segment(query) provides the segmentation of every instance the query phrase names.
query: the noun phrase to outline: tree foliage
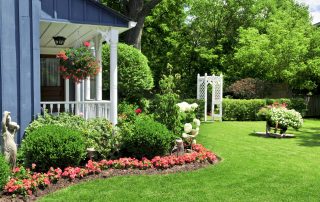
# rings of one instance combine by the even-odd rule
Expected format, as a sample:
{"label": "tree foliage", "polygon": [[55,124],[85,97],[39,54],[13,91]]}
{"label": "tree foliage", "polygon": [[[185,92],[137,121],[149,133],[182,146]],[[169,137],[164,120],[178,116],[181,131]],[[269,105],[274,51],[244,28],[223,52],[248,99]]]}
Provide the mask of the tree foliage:
{"label": "tree foliage", "polygon": [[[124,44],[120,43],[118,46],[118,75],[119,79],[118,83],[119,95],[121,99],[136,101],[137,98],[143,97],[145,92],[153,88],[153,80],[152,73],[148,64],[148,59],[138,50],[131,46]],[[109,70],[110,64],[110,47],[106,44],[103,48],[103,77],[106,78],[103,82],[104,91],[108,91],[110,84],[110,74]]]}
{"label": "tree foliage", "polygon": [[227,85],[247,77],[257,78],[267,82],[286,83],[300,92],[309,91],[316,88],[320,82],[319,57],[320,37],[318,29],[312,26],[307,7],[297,3],[293,0],[210,0],[184,1],[180,0],[174,1],[164,0],[155,8],[150,16],[146,19],[144,36],[142,40],[142,50],[150,60],[150,66],[155,76],[156,82],[164,74],[168,74],[166,67],[168,62],[174,67],[173,72],[181,74],[181,81],[178,86],[182,97],[194,97],[196,90],[196,73],[223,73]]}

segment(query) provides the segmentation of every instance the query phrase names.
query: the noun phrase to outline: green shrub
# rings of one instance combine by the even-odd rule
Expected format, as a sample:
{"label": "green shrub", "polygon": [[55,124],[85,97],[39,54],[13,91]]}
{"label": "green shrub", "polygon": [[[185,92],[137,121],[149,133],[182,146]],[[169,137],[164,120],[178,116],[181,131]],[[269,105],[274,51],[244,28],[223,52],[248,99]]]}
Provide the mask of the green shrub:
{"label": "green shrub", "polygon": [[173,145],[175,138],[174,134],[170,131],[164,125],[160,123],[155,121],[152,117],[144,115],[139,115],[135,121],[133,131],[133,133],[123,137],[124,138],[123,149],[124,154],[127,155],[138,158],[146,157],[150,159],[155,156],[160,155],[164,155],[169,153]]}
{"label": "green shrub", "polygon": [[[137,100],[142,97],[146,90],[150,90],[153,86],[153,80],[152,73],[148,65],[148,61],[146,57],[138,50],[132,46],[124,44],[119,44],[118,49],[118,74],[119,78],[118,80],[119,94],[120,98],[125,98],[130,101]],[[103,62],[102,60],[103,68],[103,77],[105,78],[103,82],[103,86],[105,91],[109,91],[110,75],[109,68],[110,70],[110,49],[108,44],[103,47]]]}
{"label": "green shrub", "polygon": [[252,120],[250,121],[258,120],[256,114],[259,110],[260,108],[265,106],[265,100],[261,99],[244,100],[240,99],[224,99],[223,102],[223,120],[231,121],[247,121]]}
{"label": "green shrub", "polygon": [[86,121],[83,117],[79,116],[71,115],[66,113],[62,113],[58,116],[53,116],[46,113],[44,116],[41,116],[36,120],[31,123],[26,130],[26,136],[35,130],[44,126],[49,125],[54,125],[61,126],[74,129],[79,130],[85,139],[84,138],[87,149],[88,148],[93,146],[98,153],[98,157],[106,158],[111,157],[117,153],[120,148],[121,140],[121,135],[120,131],[114,131],[112,125],[108,120],[99,118]]}
{"label": "green shrub", "polygon": [[162,79],[160,80],[159,84],[161,92],[160,94],[156,94],[155,98],[153,102],[153,110],[155,117],[156,120],[164,125],[175,134],[181,134],[182,128],[183,130],[183,126],[181,123],[181,115],[179,109],[180,108],[176,105],[178,102],[179,98],[178,94],[174,93],[175,86],[174,79],[175,79],[172,75],[166,76],[164,75]]}
{"label": "green shrub", "polygon": [[102,158],[104,159],[109,158],[113,158],[117,155],[119,150],[120,150],[122,135],[121,136],[121,131],[115,129],[109,121],[105,119],[99,118],[94,118],[96,119],[91,119],[87,122],[86,127],[86,128],[82,130],[82,131],[85,136],[86,143],[86,147],[93,147],[98,153],[98,158]]}
{"label": "green shrub", "polygon": [[120,117],[119,118],[119,122],[121,122],[123,120],[127,122],[134,122],[137,115],[135,111],[138,109],[138,106],[131,104],[125,103],[127,102],[123,102],[118,105],[118,113]]}
{"label": "green shrub", "polygon": [[248,100],[240,99],[224,99],[223,102],[223,120],[230,121],[254,121],[259,120],[257,114],[260,108],[261,108],[267,105],[271,105],[275,103],[280,103],[278,104],[286,103],[288,109],[293,109],[304,115],[306,110],[306,105],[304,99],[300,98],[296,98],[288,99],[283,98],[281,99],[252,99]]}
{"label": "green shrub", "polygon": [[10,171],[10,167],[6,161],[3,155],[1,153],[0,155],[0,189],[4,188],[3,187],[7,182],[9,178],[11,172]]}
{"label": "green shrub", "polygon": [[31,133],[26,136],[22,143],[21,150],[24,155],[25,165],[30,168],[32,163],[36,164],[38,169],[42,171],[47,171],[51,167],[57,167],[64,168],[68,166],[75,166],[79,165],[80,161],[84,159],[86,154],[86,148],[83,136],[82,136],[81,132],[71,127],[64,127],[56,125],[46,125],[32,131]]}

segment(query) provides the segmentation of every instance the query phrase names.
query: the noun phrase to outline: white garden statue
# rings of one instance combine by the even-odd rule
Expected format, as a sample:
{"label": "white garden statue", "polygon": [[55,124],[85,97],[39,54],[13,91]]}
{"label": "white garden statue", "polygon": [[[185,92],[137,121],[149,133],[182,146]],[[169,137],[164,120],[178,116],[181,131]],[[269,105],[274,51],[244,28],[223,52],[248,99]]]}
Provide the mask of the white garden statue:
{"label": "white garden statue", "polygon": [[11,119],[10,112],[6,111],[3,113],[2,126],[3,148],[3,149],[6,161],[14,168],[16,165],[17,150],[17,146],[14,140],[14,138],[16,134],[20,127],[19,126],[16,122],[12,122]]}

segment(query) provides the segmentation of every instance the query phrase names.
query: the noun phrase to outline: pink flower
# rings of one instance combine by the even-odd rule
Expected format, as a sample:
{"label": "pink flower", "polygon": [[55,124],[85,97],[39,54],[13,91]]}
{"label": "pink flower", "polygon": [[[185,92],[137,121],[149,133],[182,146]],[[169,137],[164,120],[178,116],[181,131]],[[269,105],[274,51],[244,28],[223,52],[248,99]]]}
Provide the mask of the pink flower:
{"label": "pink flower", "polygon": [[34,163],[32,163],[32,169],[35,169],[36,168],[36,164]]}
{"label": "pink flower", "polygon": [[85,43],[84,41],[84,46],[89,47],[90,46],[90,42],[86,41]]}

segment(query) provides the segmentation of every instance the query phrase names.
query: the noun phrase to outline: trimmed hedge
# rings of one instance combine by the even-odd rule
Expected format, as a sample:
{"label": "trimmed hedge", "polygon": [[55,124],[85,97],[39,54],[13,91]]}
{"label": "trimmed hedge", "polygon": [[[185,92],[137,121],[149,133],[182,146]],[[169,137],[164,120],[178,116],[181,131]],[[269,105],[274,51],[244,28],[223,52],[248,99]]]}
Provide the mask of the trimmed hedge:
{"label": "trimmed hedge", "polygon": [[228,121],[255,121],[259,120],[257,116],[258,115],[256,115],[260,108],[277,102],[278,104],[286,103],[288,109],[294,109],[299,112],[300,112],[303,117],[306,111],[306,106],[305,102],[303,98],[294,98],[292,99],[252,99],[248,100],[240,99],[224,99],[223,102],[223,120]]}
{"label": "trimmed hedge", "polygon": [[45,125],[34,130],[29,134],[25,138],[22,143],[21,150],[24,155],[25,165],[30,168],[33,162],[37,165],[37,169],[41,171],[47,171],[51,167],[58,168],[56,167],[64,168],[70,166],[78,166],[81,160],[85,160],[86,150],[84,139],[80,131],[74,129],[74,128],[55,125]]}
{"label": "trimmed hedge", "polygon": [[156,121],[152,117],[145,115],[139,115],[132,126],[133,128],[133,132],[128,134],[122,138],[124,138],[122,153],[126,155],[140,159],[144,157],[151,159],[155,156],[160,156],[165,155],[170,153],[170,149],[173,147],[174,141],[176,137],[173,133],[166,128],[166,126]]}

